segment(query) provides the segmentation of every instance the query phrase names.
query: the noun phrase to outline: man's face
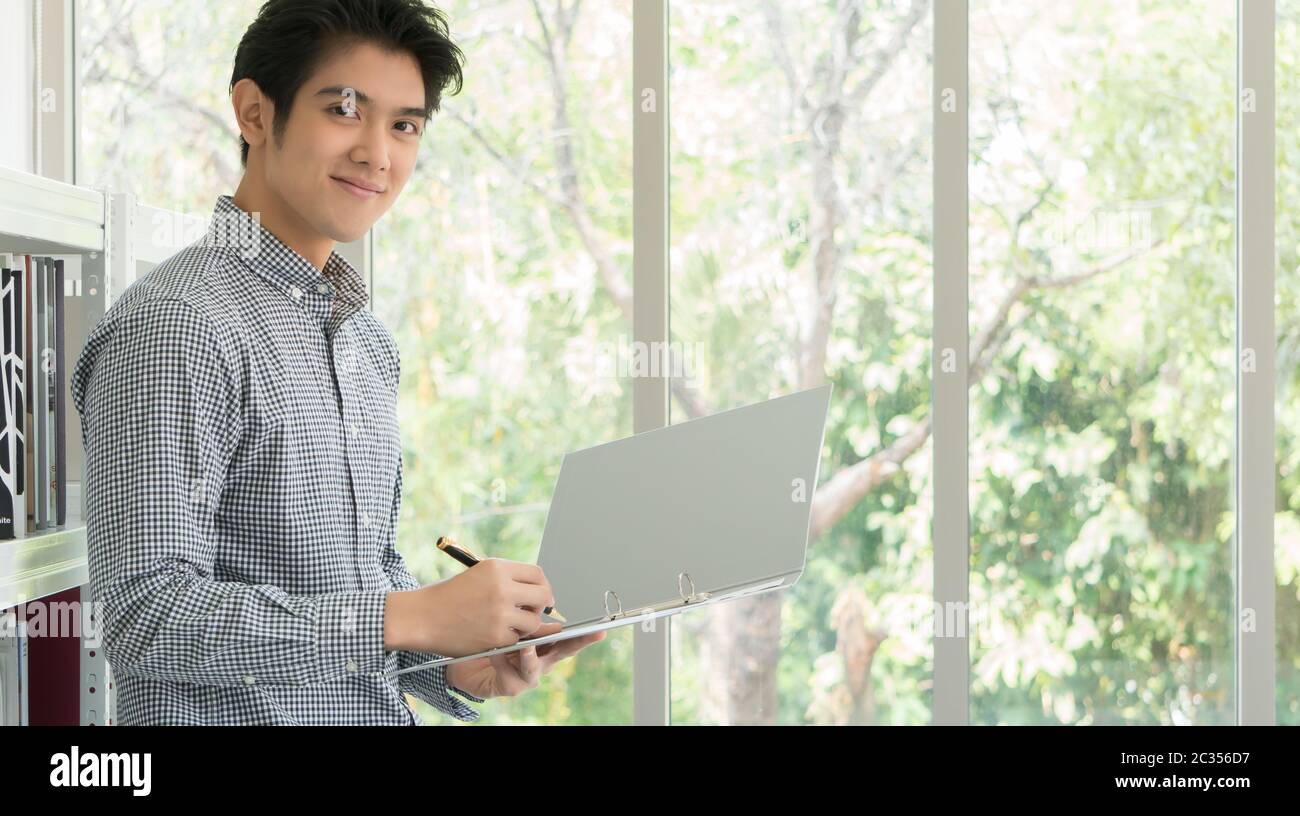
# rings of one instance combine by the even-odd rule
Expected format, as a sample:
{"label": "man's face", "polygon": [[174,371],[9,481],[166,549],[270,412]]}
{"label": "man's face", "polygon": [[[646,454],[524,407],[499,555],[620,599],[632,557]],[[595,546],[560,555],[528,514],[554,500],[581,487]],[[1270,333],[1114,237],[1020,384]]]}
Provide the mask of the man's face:
{"label": "man's face", "polygon": [[[280,145],[269,139],[265,156],[266,187],[278,194],[314,231],[342,244],[358,239],[392,206],[413,171],[425,123],[423,113],[425,92],[417,61],[408,53],[389,53],[365,42],[323,65],[299,90]],[[347,179],[381,192],[369,192],[347,183]]]}

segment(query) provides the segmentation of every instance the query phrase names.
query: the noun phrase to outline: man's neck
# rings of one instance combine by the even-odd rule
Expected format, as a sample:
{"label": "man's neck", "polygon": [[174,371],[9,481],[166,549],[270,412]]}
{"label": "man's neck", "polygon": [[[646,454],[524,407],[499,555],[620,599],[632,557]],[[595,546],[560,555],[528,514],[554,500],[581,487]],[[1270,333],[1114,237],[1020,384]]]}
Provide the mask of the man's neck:
{"label": "man's neck", "polygon": [[233,196],[234,204],[246,213],[260,213],[260,224],[287,246],[301,255],[318,269],[323,270],[334,248],[334,241],[315,232],[284,202],[283,198],[262,186],[251,181],[252,173],[246,173]]}

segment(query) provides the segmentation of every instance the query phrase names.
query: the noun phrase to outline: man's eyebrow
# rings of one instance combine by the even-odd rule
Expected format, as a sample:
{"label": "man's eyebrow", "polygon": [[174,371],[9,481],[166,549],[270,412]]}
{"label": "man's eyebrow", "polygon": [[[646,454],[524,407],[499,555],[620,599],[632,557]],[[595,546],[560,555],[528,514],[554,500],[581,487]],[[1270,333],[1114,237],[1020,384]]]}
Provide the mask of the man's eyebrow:
{"label": "man's eyebrow", "polygon": [[[327,96],[342,96],[345,90],[345,86],[330,86],[320,89],[315,95],[316,97]],[[420,107],[403,107],[395,110],[394,114],[400,116],[425,116],[425,110]],[[352,90],[358,105],[369,105],[373,100],[366,94],[360,90],[353,88]]]}

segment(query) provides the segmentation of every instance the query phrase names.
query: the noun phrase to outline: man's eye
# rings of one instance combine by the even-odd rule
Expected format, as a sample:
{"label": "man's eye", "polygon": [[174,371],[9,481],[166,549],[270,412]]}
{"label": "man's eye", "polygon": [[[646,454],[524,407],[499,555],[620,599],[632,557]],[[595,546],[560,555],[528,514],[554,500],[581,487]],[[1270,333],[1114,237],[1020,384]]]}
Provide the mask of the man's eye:
{"label": "man's eye", "polygon": [[420,131],[418,127],[413,123],[408,121],[398,122],[398,124],[410,126],[410,129],[405,131],[406,133],[414,135],[418,135]]}
{"label": "man's eye", "polygon": [[[330,108],[331,111],[337,110],[341,110],[345,115],[349,113],[344,104],[341,103]],[[351,110],[351,113],[356,114],[355,108]]]}

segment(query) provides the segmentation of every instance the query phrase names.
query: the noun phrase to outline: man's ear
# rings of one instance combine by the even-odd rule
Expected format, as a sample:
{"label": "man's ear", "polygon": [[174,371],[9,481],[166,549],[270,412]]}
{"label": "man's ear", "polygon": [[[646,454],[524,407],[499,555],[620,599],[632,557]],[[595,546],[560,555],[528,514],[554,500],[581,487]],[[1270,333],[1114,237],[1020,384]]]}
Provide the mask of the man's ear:
{"label": "man's ear", "polygon": [[249,144],[250,148],[264,144],[270,131],[274,112],[273,103],[250,78],[245,78],[237,82],[232,90],[232,102],[238,127],[245,141]]}

